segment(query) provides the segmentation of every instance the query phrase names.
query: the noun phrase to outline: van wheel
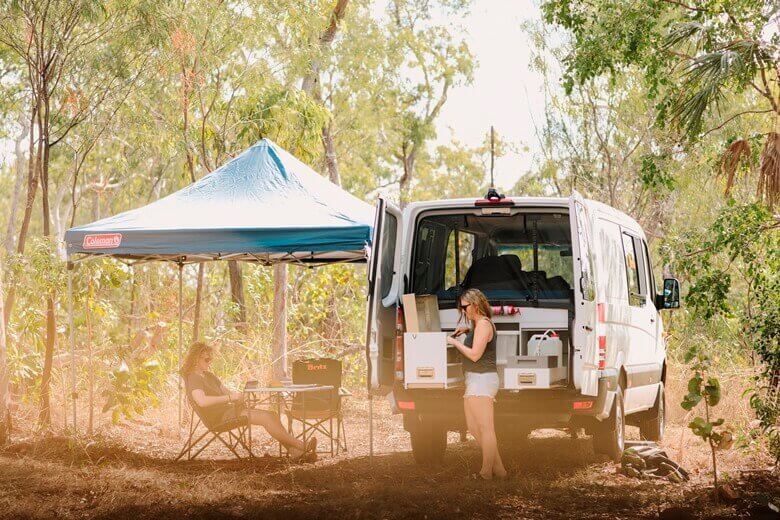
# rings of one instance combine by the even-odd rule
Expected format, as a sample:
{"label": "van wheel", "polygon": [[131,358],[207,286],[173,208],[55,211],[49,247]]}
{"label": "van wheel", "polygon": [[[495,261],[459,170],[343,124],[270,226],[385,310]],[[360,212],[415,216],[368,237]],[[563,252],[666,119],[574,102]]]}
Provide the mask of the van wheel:
{"label": "van wheel", "polygon": [[625,435],[625,418],[622,393],[622,389],[618,387],[615,397],[611,413],[609,418],[598,425],[594,434],[593,440],[594,452],[604,454],[616,461],[620,460],[624,449]]}
{"label": "van wheel", "polygon": [[447,438],[447,430],[438,425],[433,421],[420,419],[410,431],[410,437],[413,456],[416,462],[422,465],[437,464],[442,462],[446,450]]}
{"label": "van wheel", "polygon": [[660,386],[656,402],[653,408],[647,412],[647,416],[641,420],[639,424],[641,437],[644,439],[657,442],[663,439],[665,427],[665,396],[663,382]]}

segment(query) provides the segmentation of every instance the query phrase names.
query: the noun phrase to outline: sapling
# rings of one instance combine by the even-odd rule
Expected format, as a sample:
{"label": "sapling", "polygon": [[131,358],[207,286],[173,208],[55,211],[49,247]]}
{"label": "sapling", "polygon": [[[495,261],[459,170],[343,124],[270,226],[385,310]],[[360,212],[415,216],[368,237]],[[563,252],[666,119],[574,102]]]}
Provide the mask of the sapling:
{"label": "sapling", "polygon": [[718,498],[718,479],[716,451],[720,449],[728,449],[734,441],[731,432],[720,428],[724,423],[724,419],[711,420],[711,408],[716,406],[719,402],[721,397],[721,390],[719,380],[710,374],[711,362],[709,356],[698,347],[694,346],[685,353],[685,360],[694,372],[688,383],[688,392],[684,397],[681,405],[685,410],[690,411],[702,402],[704,409],[704,417],[696,416],[688,425],[694,434],[703,439],[710,446],[713,472],[713,479],[716,501]]}

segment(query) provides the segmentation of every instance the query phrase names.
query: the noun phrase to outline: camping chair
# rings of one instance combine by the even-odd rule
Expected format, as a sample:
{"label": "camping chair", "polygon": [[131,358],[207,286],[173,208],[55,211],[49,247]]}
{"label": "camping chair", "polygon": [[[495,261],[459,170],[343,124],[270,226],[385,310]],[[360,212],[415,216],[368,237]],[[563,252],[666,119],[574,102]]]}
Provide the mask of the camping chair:
{"label": "camping chair", "polygon": [[[347,452],[347,442],[342,413],[341,400],[350,394],[341,388],[342,366],[340,360],[325,358],[300,360],[293,363],[292,372],[292,385],[311,384],[332,386],[334,390],[315,391],[294,393],[292,399],[287,401],[285,412],[288,418],[288,430],[297,438],[305,441],[315,433],[323,434],[330,442],[330,450],[322,449],[323,445],[319,446],[318,452],[338,455],[341,450]],[[301,432],[296,435],[293,428],[294,422],[301,422]]]}
{"label": "camping chair", "polygon": [[[212,424],[201,416],[198,408],[188,395],[187,402],[191,411],[188,437],[183,448],[175,460],[180,460],[186,455],[188,460],[193,460],[215,440],[219,440],[238,460],[243,458],[238,451],[239,446],[246,452],[249,459],[254,457],[251,448],[251,429],[247,417],[243,416],[229,421],[216,424]],[[202,424],[206,430],[197,436],[198,427]],[[199,442],[206,440],[199,448]]]}

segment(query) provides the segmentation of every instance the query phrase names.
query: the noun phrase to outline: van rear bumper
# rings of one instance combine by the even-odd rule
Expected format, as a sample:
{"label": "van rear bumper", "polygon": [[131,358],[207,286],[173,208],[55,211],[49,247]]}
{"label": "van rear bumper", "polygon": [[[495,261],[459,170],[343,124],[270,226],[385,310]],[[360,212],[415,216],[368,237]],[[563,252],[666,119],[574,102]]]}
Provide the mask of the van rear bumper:
{"label": "van rear bumper", "polygon": [[[575,389],[524,390],[520,391],[499,390],[495,405],[496,422],[508,421],[525,423],[534,428],[549,427],[563,427],[576,422],[588,422],[588,417],[602,420],[608,417],[613,403],[617,386],[617,373],[611,374],[603,370],[597,396],[585,396]],[[407,390],[397,383],[393,390],[393,397],[396,410],[404,414],[404,423],[415,424],[420,418],[434,421],[451,430],[465,429],[465,419],[463,409],[463,389],[442,390],[438,389],[427,389]]]}

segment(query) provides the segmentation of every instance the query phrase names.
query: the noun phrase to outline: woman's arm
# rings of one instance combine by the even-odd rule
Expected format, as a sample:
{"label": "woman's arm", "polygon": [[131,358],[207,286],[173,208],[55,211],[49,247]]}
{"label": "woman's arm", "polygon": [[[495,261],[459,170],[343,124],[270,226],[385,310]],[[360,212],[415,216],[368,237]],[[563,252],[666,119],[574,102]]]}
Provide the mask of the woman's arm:
{"label": "woman's arm", "polygon": [[202,389],[197,388],[192,390],[192,398],[199,408],[204,408],[220,404],[226,404],[235,401],[231,392],[226,395],[214,396],[207,396]]}
{"label": "woman's arm", "polygon": [[447,337],[447,342],[456,348],[467,358],[474,362],[478,361],[484,353],[487,345],[492,338],[492,327],[488,319],[483,319],[476,323],[473,342],[471,349],[458,340],[452,337]]}

